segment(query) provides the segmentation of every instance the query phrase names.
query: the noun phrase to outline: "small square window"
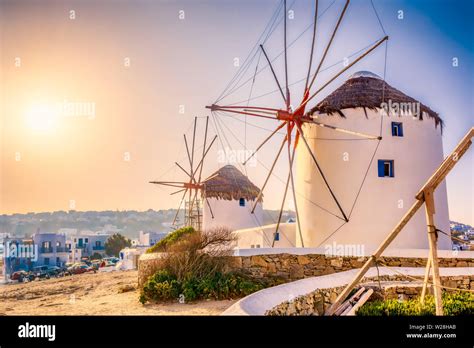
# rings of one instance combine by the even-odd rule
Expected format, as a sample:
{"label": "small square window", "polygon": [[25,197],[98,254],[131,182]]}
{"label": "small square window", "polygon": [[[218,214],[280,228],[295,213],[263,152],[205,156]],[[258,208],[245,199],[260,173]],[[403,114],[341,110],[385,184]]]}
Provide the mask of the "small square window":
{"label": "small square window", "polygon": [[403,137],[403,123],[399,122],[392,122],[391,124],[392,132],[392,136],[399,137]]}
{"label": "small square window", "polygon": [[239,201],[239,206],[245,207],[245,199],[244,198],[240,198]]}
{"label": "small square window", "polygon": [[276,232],[274,236],[274,240],[277,241],[281,240],[280,239],[279,236],[279,232]]}
{"label": "small square window", "polygon": [[381,177],[394,177],[394,161],[392,160],[378,160],[378,176]]}
{"label": "small square window", "polygon": [[85,243],[88,243],[88,238],[85,238]]}

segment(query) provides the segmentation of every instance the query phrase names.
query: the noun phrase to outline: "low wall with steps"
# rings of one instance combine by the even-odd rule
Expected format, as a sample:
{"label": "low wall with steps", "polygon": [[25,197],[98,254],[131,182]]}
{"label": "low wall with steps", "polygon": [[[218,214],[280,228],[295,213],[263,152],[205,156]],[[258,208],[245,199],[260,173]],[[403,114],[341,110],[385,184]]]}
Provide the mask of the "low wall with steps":
{"label": "low wall with steps", "polygon": [[[355,269],[334,274],[308,278],[261,290],[240,300],[226,310],[222,315],[321,315],[336,299],[338,295],[355,276],[358,270]],[[381,267],[377,268],[371,267],[362,282],[371,282],[370,286],[379,293],[377,279],[386,282],[403,281],[400,283],[386,286],[388,298],[401,296],[412,297],[417,296],[421,288],[421,281],[424,275],[424,269],[419,267],[413,268],[397,267],[391,268]],[[440,268],[440,273],[442,285],[462,289],[474,290],[474,268],[469,267],[461,268]],[[407,280],[404,274],[421,280],[417,287],[403,282]]]}
{"label": "low wall with steps", "polygon": [[[338,295],[345,287],[341,287],[326,289],[319,289],[315,291],[283,303],[266,312],[265,315],[282,315],[286,316],[303,315],[323,315],[325,310],[334,302]],[[356,289],[363,287],[375,290],[370,299],[381,299],[379,300],[395,299],[404,300],[419,297],[421,293],[423,285],[423,277],[418,277],[420,282],[414,282],[406,281],[407,278],[400,275],[393,275],[389,276],[384,276],[380,277],[380,287],[378,281],[378,277],[366,278],[365,281],[370,283],[362,283]],[[453,288],[474,290],[474,276],[467,276],[447,276],[441,277],[441,285]],[[430,287],[427,293],[432,294],[432,287]],[[448,292],[453,290],[444,290]]]}

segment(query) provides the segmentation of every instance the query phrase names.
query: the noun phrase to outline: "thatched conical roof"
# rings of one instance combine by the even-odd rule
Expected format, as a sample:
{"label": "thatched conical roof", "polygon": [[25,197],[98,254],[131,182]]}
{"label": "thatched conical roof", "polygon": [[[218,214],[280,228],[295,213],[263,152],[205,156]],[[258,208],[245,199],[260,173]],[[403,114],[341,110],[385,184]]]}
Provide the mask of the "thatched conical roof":
{"label": "thatched conical roof", "polygon": [[362,71],[352,75],[347,81],[324,99],[309,111],[309,115],[317,113],[324,113],[329,115],[336,113],[345,118],[342,110],[352,108],[360,107],[375,110],[381,107],[382,102],[403,103],[420,103],[420,113],[419,118],[422,119],[426,116],[434,119],[436,126],[440,125],[443,126],[443,122],[437,113],[422,103],[391,86],[375,74],[366,71]]}
{"label": "thatched conical roof", "polygon": [[210,197],[219,199],[230,200],[238,200],[243,197],[247,200],[255,200],[257,197],[260,189],[255,185],[233,165],[226,165],[214,173],[207,179],[203,182],[203,193],[206,197],[210,198]]}

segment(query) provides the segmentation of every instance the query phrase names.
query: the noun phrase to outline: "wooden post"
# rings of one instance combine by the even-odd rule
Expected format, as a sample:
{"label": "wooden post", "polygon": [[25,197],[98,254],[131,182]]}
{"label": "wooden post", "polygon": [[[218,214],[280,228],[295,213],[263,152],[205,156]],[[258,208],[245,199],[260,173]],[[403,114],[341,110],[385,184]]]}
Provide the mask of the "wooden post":
{"label": "wooden post", "polygon": [[[458,144],[451,154],[447,157],[445,159],[434,173],[421,189],[416,196],[416,201],[396,226],[382,243],[376,251],[362,267],[352,281],[339,295],[336,300],[328,309],[324,315],[332,315],[345,299],[351,291],[360,281],[362,279],[373,263],[376,260],[380,257],[382,253],[399,233],[402,229],[421,206],[423,203],[425,198],[423,194],[427,188],[434,190],[464,154],[472,143],[471,139],[474,135],[474,127],[472,127]],[[433,239],[430,236],[430,247]],[[434,234],[430,233],[434,238]]]}
{"label": "wooden post", "polygon": [[425,297],[428,283],[429,282],[429,278],[431,267],[431,253],[429,253],[427,262],[425,270],[425,273],[423,287],[420,300],[421,300],[421,303],[424,304]]}
{"label": "wooden post", "polygon": [[435,209],[433,193],[434,194],[433,188],[428,188],[424,191],[425,209],[428,232],[430,250],[430,254],[432,273],[433,277],[434,293],[436,309],[436,315],[443,315],[442,296],[442,292],[440,279],[439,272],[437,252],[437,235],[436,228],[434,224],[434,219]]}

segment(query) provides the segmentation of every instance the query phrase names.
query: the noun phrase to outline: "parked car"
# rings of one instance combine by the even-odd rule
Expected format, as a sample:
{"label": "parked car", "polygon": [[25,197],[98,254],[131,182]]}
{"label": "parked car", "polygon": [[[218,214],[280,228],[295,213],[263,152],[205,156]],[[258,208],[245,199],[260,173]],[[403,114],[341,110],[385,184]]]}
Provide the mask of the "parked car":
{"label": "parked car", "polygon": [[66,272],[66,269],[62,267],[54,266],[50,266],[45,272],[51,277],[55,277],[64,276]]}
{"label": "parked car", "polygon": [[102,260],[107,262],[108,263],[112,263],[114,266],[119,260],[120,262],[120,259],[116,257],[105,257],[107,258],[103,258]]}
{"label": "parked car", "polygon": [[100,268],[109,267],[113,267],[117,264],[116,263],[109,259],[102,259],[99,265]]}
{"label": "parked car", "polygon": [[101,266],[101,260],[94,260],[92,261],[90,266],[96,270],[98,270]]}
{"label": "parked car", "polygon": [[32,269],[32,273],[36,280],[37,279],[49,279],[51,276],[49,272],[48,273],[49,266],[43,265],[45,266],[37,266]]}
{"label": "parked car", "polygon": [[31,272],[26,272],[28,271],[20,270],[22,271],[18,271],[11,274],[10,279],[12,280],[16,280],[19,282],[30,281],[34,280],[35,277],[34,276]]}
{"label": "parked car", "polygon": [[69,268],[68,267],[68,272],[71,274],[80,274],[90,272],[94,272],[95,274],[96,270],[94,268],[89,266],[85,264],[76,264]]}

